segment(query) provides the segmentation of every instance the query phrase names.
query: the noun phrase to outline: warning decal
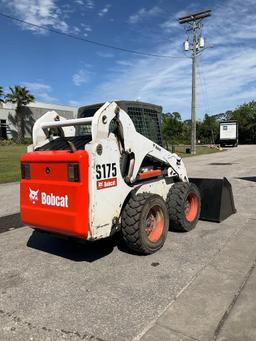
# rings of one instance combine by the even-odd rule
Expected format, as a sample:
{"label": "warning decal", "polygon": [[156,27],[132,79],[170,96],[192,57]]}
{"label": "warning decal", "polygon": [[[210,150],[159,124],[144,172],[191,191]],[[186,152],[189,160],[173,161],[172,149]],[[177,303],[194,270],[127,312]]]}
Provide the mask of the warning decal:
{"label": "warning decal", "polygon": [[111,178],[107,179],[99,180],[97,182],[97,190],[99,190],[103,189],[117,186],[117,178]]}

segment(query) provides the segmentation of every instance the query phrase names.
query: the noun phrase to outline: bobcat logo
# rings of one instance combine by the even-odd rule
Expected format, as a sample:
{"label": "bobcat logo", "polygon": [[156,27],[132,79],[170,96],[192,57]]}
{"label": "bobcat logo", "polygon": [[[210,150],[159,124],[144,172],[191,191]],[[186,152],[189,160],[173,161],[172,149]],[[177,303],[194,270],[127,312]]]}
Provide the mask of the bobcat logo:
{"label": "bobcat logo", "polygon": [[29,196],[30,202],[31,200],[34,205],[37,200],[38,202],[38,194],[39,190],[35,191],[30,188],[29,187],[30,192]]}

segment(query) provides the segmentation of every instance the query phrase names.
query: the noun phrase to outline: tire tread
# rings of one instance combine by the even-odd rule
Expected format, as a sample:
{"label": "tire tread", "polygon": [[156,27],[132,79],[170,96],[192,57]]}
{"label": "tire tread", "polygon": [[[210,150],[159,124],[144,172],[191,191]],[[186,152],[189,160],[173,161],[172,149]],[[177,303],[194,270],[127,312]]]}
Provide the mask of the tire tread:
{"label": "tire tread", "polygon": [[194,222],[190,223],[186,222],[184,216],[184,201],[190,188],[196,193],[199,199],[199,212],[200,210],[200,196],[199,192],[197,188],[194,184],[185,182],[178,182],[173,185],[168,193],[166,203],[169,214],[170,227],[175,230],[181,232],[185,232],[189,231],[194,228],[198,220],[198,216]]}
{"label": "tire tread", "polygon": [[[168,212],[165,201],[159,195],[150,193],[140,193],[138,194],[132,193],[122,212],[121,221],[122,232],[124,240],[127,246],[136,253],[145,255],[154,253],[162,247],[166,239],[169,225],[169,217]],[[157,242],[150,242],[144,234],[144,229],[145,210],[149,209],[155,202],[162,208],[164,215],[165,222],[163,234]]]}
{"label": "tire tread", "polygon": [[139,230],[140,218],[141,212],[145,204],[146,200],[151,194],[145,193],[140,194],[136,195],[133,194],[124,209],[122,216],[122,231],[124,239],[129,248],[137,252],[141,253],[145,253],[146,251],[143,246],[140,237]]}

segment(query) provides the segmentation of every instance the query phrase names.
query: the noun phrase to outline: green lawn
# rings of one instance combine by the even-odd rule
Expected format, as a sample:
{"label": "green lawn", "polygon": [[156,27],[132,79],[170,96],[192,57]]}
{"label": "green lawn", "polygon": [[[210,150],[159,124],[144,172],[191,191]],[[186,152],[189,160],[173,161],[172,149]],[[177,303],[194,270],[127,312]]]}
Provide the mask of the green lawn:
{"label": "green lawn", "polygon": [[27,146],[23,145],[17,145],[1,146],[0,144],[0,183],[14,182],[20,180],[20,163],[19,161],[20,155],[26,151]]}
{"label": "green lawn", "polygon": [[[223,151],[224,150],[219,150],[216,148],[211,148],[207,146],[197,146],[196,151],[196,155],[200,155],[207,154],[215,153]],[[186,146],[176,146],[176,152],[179,156],[183,157],[187,157],[192,156],[191,154],[187,153],[186,152]]]}
{"label": "green lawn", "polygon": [[[19,159],[21,154],[26,152],[27,145],[19,145],[1,146],[0,144],[0,183],[14,182],[20,180],[20,164]],[[198,146],[197,149],[197,155],[204,154],[208,154],[212,153],[219,152],[219,150],[205,146]],[[182,157],[192,156],[185,153],[185,146],[176,146],[176,153]]]}

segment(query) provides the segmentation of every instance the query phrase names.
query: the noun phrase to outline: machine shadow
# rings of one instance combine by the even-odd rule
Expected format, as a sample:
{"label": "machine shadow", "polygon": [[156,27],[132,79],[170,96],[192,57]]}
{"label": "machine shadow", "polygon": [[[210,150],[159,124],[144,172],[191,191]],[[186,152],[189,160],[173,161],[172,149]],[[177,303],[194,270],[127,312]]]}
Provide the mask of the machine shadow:
{"label": "machine shadow", "polygon": [[112,253],[115,248],[116,248],[121,252],[137,256],[144,256],[143,254],[139,254],[135,252],[128,248],[120,233],[116,233],[116,234],[110,237],[96,241],[91,242],[87,241],[81,242],[73,238],[65,238],[51,234],[33,231],[27,243],[28,247],[48,253],[77,262],[93,262],[107,256]]}
{"label": "machine shadow", "polygon": [[[27,243],[28,247],[35,249],[77,262],[93,262],[107,256],[112,253],[115,247],[119,247],[123,244],[119,235],[117,234],[111,237],[97,241],[91,242],[83,241],[85,242],[79,242],[73,238],[69,238],[65,239],[57,236],[46,233],[42,233],[37,231],[33,231]],[[123,249],[122,245],[120,249]]]}

